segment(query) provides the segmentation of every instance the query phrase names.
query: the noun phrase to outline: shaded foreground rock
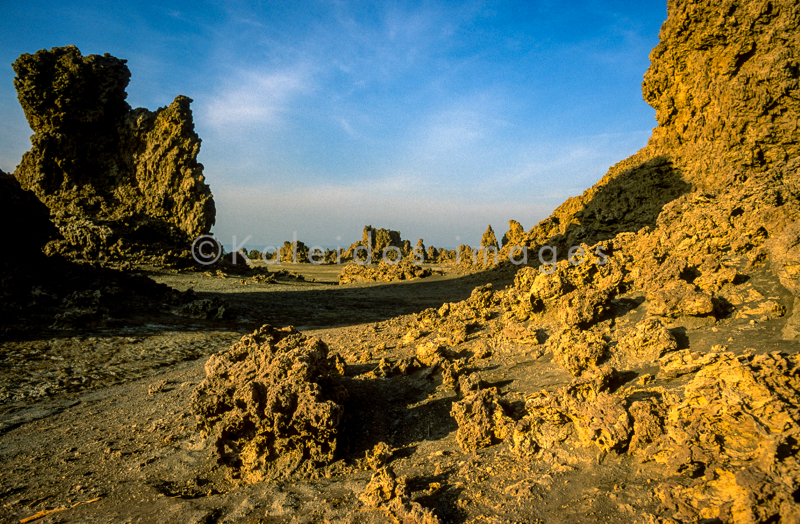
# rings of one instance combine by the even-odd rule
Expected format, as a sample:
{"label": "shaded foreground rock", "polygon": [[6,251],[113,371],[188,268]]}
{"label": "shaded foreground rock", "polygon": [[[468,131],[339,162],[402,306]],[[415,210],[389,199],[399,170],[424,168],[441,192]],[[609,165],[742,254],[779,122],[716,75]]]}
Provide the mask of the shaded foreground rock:
{"label": "shaded foreground rock", "polygon": [[197,418],[198,428],[213,441],[220,460],[230,466],[232,476],[249,483],[284,477],[314,477],[319,475],[319,469],[331,463],[335,457],[346,391],[333,380],[337,368],[328,362],[328,347],[319,339],[304,336],[292,328],[277,329],[267,325],[244,337],[227,351],[212,356],[205,365],[206,377],[192,394],[192,410]]}
{"label": "shaded foreground rock", "polygon": [[0,258],[0,263],[4,269],[3,274],[4,280],[12,276],[11,271],[16,268],[36,266],[44,262],[42,248],[48,241],[56,236],[57,232],[49,217],[49,211],[36,197],[32,192],[23,190],[17,180],[12,176],[0,170],[0,218],[3,224],[10,225],[18,223],[22,220],[26,223],[26,228],[7,227],[4,240],[9,249],[4,256]]}
{"label": "shaded foreground rock", "polygon": [[32,148],[25,154],[14,174],[24,188],[32,191],[50,210],[63,238],[50,243],[48,251],[62,253],[72,258],[92,260],[103,259],[167,263],[188,258],[188,250],[194,238],[209,232],[214,222],[215,208],[211,193],[202,174],[203,166],[196,161],[201,142],[194,130],[189,98],[180,95],[168,106],[153,112],[141,108],[132,110],[125,100],[130,72],[124,61],[108,54],[83,56],[75,46],[68,46],[20,56],[13,64],[18,98],[33,131]]}
{"label": "shaded foreground rock", "polygon": [[42,249],[48,240],[59,237],[57,230],[49,218],[49,211],[32,192],[23,190],[15,178],[0,171],[0,216],[5,224],[15,224],[22,220],[27,224],[26,228],[10,228],[6,240],[12,248],[0,261],[2,272],[0,276],[0,313],[4,330],[15,331],[37,330],[45,326],[56,329],[96,328],[119,325],[123,320],[132,325],[150,315],[168,313],[208,319],[221,319],[226,305],[219,299],[213,300],[213,314],[205,313],[200,315],[197,310],[209,308],[191,292],[178,292],[164,285],[157,284],[147,277],[127,274],[109,269],[71,263],[58,256],[45,256]]}

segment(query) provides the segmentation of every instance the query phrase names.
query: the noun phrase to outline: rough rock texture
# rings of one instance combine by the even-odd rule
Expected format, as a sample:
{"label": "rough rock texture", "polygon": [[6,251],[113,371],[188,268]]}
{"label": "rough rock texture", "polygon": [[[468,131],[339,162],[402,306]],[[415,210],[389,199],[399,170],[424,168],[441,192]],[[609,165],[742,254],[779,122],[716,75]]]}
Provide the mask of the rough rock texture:
{"label": "rough rock texture", "polygon": [[469,340],[470,333],[488,320],[490,316],[488,309],[497,304],[498,300],[491,284],[475,287],[467,300],[456,303],[446,303],[438,309],[426,309],[419,313],[403,340],[407,343],[415,342],[417,346],[417,359],[422,359],[429,365],[439,362],[446,354],[446,350],[450,350]]}
{"label": "rough rock texture", "polygon": [[714,313],[714,306],[711,295],[697,291],[694,286],[684,281],[678,280],[669,283],[665,287],[654,292],[648,296],[650,303],[648,311],[653,315],[666,317],[693,316],[706,316]]}
{"label": "rough rock texture", "polygon": [[800,465],[798,458],[800,435],[799,414],[796,400],[800,394],[800,381],[798,377],[798,355],[787,356],[776,353],[752,357],[738,357],[725,352],[716,363],[701,369],[685,389],[683,400],[670,407],[665,419],[665,434],[647,450],[652,459],[665,465],[674,476],[690,475],[699,479],[686,487],[675,481],[668,481],[660,486],[658,492],[666,507],[677,512],[678,517],[685,520],[704,519],[720,519],[725,522],[795,522],[800,520],[800,507],[797,503],[797,487],[800,482]]}
{"label": "rough rock texture", "polygon": [[407,486],[405,477],[397,478],[391,466],[385,466],[375,472],[365,490],[359,498],[368,508],[380,508],[386,511],[394,521],[404,524],[441,524],[440,519],[430,510],[422,507],[419,503],[410,501],[411,493]]}
{"label": "rough rock texture", "polygon": [[513,426],[511,419],[507,417],[504,409],[499,402],[499,395],[496,388],[487,388],[467,392],[463,399],[453,403],[451,414],[457,422],[459,427],[456,437],[457,442],[464,451],[472,451],[490,446],[505,439]]}
{"label": "rough rock texture", "polygon": [[[582,195],[567,200],[548,218],[523,235],[513,224],[504,243],[504,255],[514,242],[527,249],[527,262],[539,268],[522,268],[517,274],[514,286],[503,295],[502,332],[509,341],[522,326],[529,333],[543,330],[556,361],[578,377],[607,360],[620,367],[661,364],[663,376],[687,374],[715,362],[714,357],[683,361],[683,353],[674,354],[678,344],[666,325],[679,320],[707,326],[726,318],[753,318],[753,322],[780,317],[785,311],[775,298],[760,293],[746,281],[767,259],[785,287],[797,296],[800,201],[800,146],[796,140],[800,109],[800,6],[787,0],[756,2],[727,1],[722,4],[670,0],[660,43],[653,51],[643,86],[644,99],[656,109],[659,124],[645,149],[612,167],[606,176]],[[649,316],[634,327],[623,323],[607,324],[614,311],[630,307],[621,296],[637,292]],[[800,316],[794,315],[783,330],[786,339],[800,335]]]}
{"label": "rough rock texture", "polygon": [[414,261],[421,263],[425,262],[428,256],[428,251],[425,246],[423,241],[424,240],[420,238],[415,246],[412,251],[412,257]]}
{"label": "rough rock texture", "polygon": [[402,239],[399,231],[380,228],[374,228],[370,225],[364,227],[361,241],[356,242],[350,246],[343,256],[343,260],[354,260],[365,261],[369,260],[372,263],[378,263],[384,256],[384,252],[386,249],[386,259],[390,261],[395,261],[397,257],[401,258],[410,254],[411,250],[410,243]]}
{"label": "rough rock texture", "polygon": [[633,329],[626,332],[618,341],[614,352],[633,360],[654,362],[664,355],[677,349],[678,345],[676,339],[660,320],[652,318],[646,318],[635,325]]}
{"label": "rough rock texture", "polygon": [[436,261],[439,257],[439,251],[436,247],[432,246],[428,246],[427,250],[426,251],[426,261]]}
{"label": "rough rock texture", "polygon": [[457,248],[456,253],[456,262],[459,264],[469,266],[478,263],[478,258],[477,254],[480,250],[474,250],[471,246],[462,244]]}
{"label": "rough rock texture", "polygon": [[285,477],[318,475],[318,468],[331,464],[336,454],[337,440],[346,392],[331,379],[336,373],[335,366],[328,362],[327,346],[320,340],[303,336],[292,328],[277,329],[267,325],[244,337],[227,351],[212,356],[205,365],[206,377],[192,394],[192,409],[196,416],[199,429],[213,440],[220,458],[232,467],[233,474],[248,482]]}
{"label": "rough rock texture", "polygon": [[615,370],[608,367],[598,367],[578,378],[554,394],[544,391],[528,395],[526,402],[526,415],[517,424],[512,435],[512,447],[519,455],[528,455],[543,449],[549,449],[575,435],[586,445],[594,444],[603,451],[624,450],[631,430],[630,418],[619,397],[609,394],[609,386]]}
{"label": "rough rock texture", "polygon": [[514,220],[509,220],[509,229],[503,236],[501,242],[501,247],[505,248],[507,246],[520,245],[524,240],[525,233],[522,225],[518,222]]}
{"label": "rough rock texture", "polygon": [[482,236],[481,241],[481,248],[492,247],[499,250],[499,245],[496,236],[490,224],[486,231]]}
{"label": "rough rock texture", "polygon": [[665,508],[681,521],[709,520],[738,523],[753,522],[795,522],[800,516],[796,488],[800,479],[798,410],[796,400],[800,392],[798,369],[800,357],[778,353],[738,356],[724,351],[694,360],[698,365],[687,371],[697,373],[685,387],[668,392],[663,389],[632,386],[611,394],[608,387],[614,372],[599,367],[555,393],[542,392],[528,395],[525,417],[517,423],[511,439],[512,449],[523,457],[561,445],[567,446],[570,439],[576,438],[586,444],[593,444],[605,452],[628,453],[638,456],[642,462],[654,461],[666,467],[666,477],[656,490]]}
{"label": "rough rock texture", "polygon": [[[459,426],[457,441],[467,451],[507,441],[515,452],[537,463],[557,454],[577,460],[594,455],[599,466],[607,454],[621,455],[602,467],[612,469],[628,463],[662,504],[649,522],[798,522],[798,357],[744,345],[773,339],[759,323],[778,318],[786,311],[785,294],[766,273],[768,268],[781,277],[785,289],[797,295],[797,223],[800,216],[800,145],[797,140],[800,103],[800,6],[789,0],[721,3],[669,0],[667,19],[643,86],[644,98],[656,109],[659,126],[645,149],[612,167],[606,176],[581,196],[570,199],[525,235],[513,225],[503,245],[527,247],[530,266],[517,271],[514,285],[500,292],[477,292],[468,300],[421,312],[408,327],[403,343],[415,346],[417,359],[442,370],[443,383],[459,393],[450,413]],[[483,336],[498,360],[507,355],[526,367],[512,380],[548,389],[526,394],[523,411],[513,384],[484,389],[465,364],[458,370],[459,351]],[[474,251],[468,246],[458,247],[459,262],[471,264]],[[619,508],[636,515],[640,501],[629,500]],[[575,376],[567,386],[561,366]],[[529,364],[549,351],[553,358]],[[548,371],[528,372],[527,365]],[[523,340],[542,342],[524,346]]]}
{"label": "rough rock texture", "polygon": [[608,345],[602,334],[596,331],[567,328],[563,332],[552,337],[547,341],[551,346],[554,357],[557,362],[575,376],[579,376],[586,370],[597,366],[599,362],[607,355]]}
{"label": "rough rock texture", "polygon": [[372,450],[366,453],[365,462],[368,467],[373,470],[377,470],[388,464],[392,455],[392,449],[384,442],[380,442],[374,446]]}
{"label": "rough rock texture", "polygon": [[200,140],[194,130],[189,98],[180,95],[168,106],[153,112],[141,108],[132,110],[125,100],[130,73],[125,62],[107,54],[83,56],[75,46],[68,46],[20,56],[13,64],[18,98],[34,134],[30,151],[25,153],[14,174],[24,189],[32,191],[49,209],[64,238],[51,244],[50,251],[63,253],[75,258],[145,259],[156,262],[166,262],[186,255],[193,239],[209,231],[214,222],[215,208],[211,193],[202,176],[202,165],[197,162]]}
{"label": "rough rock texture", "polygon": [[779,277],[781,284],[794,294],[793,314],[783,331],[784,338],[791,340],[800,336],[800,222],[795,222],[786,228],[781,235],[769,241],[768,246],[772,271]]}
{"label": "rough rock texture", "polygon": [[309,263],[309,248],[301,241],[297,240],[292,242],[285,241],[283,247],[280,248],[279,254],[281,263],[289,264],[290,263]]}
{"label": "rough rock texture", "polygon": [[397,262],[389,263],[382,261],[378,264],[373,264],[369,265],[365,264],[353,263],[344,265],[339,276],[339,284],[344,284],[364,282],[384,281],[388,282],[409,280],[419,278],[425,278],[434,274],[433,270],[426,268],[414,263],[407,259],[403,259]]}
{"label": "rough rock texture", "polygon": [[[796,139],[800,108],[800,37],[799,6],[790,0],[749,2],[734,0],[719,3],[673,0],[668,3],[668,18],[661,30],[661,41],[651,54],[651,63],[643,84],[644,99],[655,108],[659,125],[644,150],[612,167],[605,177],[579,197],[568,199],[552,215],[528,232],[525,245],[534,249],[546,244],[557,247],[562,260],[569,247],[581,243],[593,245],[627,232],[635,234],[625,240],[630,266],[635,272],[634,285],[651,293],[663,287],[662,269],[685,265],[674,277],[691,282],[690,273],[699,270],[706,281],[725,268],[713,267],[720,253],[745,254],[754,262],[764,258],[763,243],[779,234],[800,216],[800,146]],[[678,294],[687,290],[674,288]]]}
{"label": "rough rock texture", "polygon": [[769,246],[770,260],[773,272],[779,277],[782,284],[785,287],[795,295],[800,295],[800,222],[796,222],[787,227],[780,236],[769,242]]}

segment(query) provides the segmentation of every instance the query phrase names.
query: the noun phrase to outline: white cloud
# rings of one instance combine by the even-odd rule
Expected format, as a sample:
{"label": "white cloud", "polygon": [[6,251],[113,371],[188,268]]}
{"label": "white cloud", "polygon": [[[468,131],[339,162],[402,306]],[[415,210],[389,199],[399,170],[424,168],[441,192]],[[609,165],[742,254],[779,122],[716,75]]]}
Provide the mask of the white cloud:
{"label": "white cloud", "polygon": [[307,68],[300,66],[280,71],[240,70],[218,90],[213,91],[204,109],[207,124],[215,128],[237,127],[251,125],[268,125],[275,124],[283,113],[288,110],[293,99],[302,93],[311,90],[311,76]]}

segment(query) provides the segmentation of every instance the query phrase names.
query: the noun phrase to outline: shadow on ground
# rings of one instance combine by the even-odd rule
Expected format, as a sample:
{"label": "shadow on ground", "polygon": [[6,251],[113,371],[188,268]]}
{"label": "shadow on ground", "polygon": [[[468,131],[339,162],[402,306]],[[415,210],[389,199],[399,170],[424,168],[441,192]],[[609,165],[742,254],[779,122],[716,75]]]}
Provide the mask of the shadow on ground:
{"label": "shadow on ground", "polygon": [[199,298],[221,298],[231,305],[233,317],[242,323],[254,328],[266,323],[281,327],[291,325],[301,330],[348,326],[382,321],[402,315],[415,313],[431,307],[438,308],[444,303],[461,301],[469,297],[475,287],[490,283],[498,290],[513,283],[514,272],[501,268],[457,277],[440,276],[401,282],[332,286],[325,284],[310,284],[305,287],[283,291],[278,286],[262,291],[256,289],[235,293],[196,290]]}

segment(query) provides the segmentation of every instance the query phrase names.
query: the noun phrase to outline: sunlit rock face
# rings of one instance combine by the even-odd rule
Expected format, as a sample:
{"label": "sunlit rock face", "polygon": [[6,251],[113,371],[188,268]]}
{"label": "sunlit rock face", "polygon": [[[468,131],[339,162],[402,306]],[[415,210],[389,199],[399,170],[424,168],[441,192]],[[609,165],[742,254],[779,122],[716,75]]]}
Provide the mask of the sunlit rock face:
{"label": "sunlit rock face", "polygon": [[75,46],[68,46],[21,55],[13,64],[18,98],[33,132],[31,150],[25,153],[14,174],[24,189],[32,191],[49,209],[64,239],[50,243],[47,249],[74,258],[93,260],[104,258],[169,263],[186,257],[193,238],[209,231],[214,222],[215,208],[211,192],[203,177],[203,167],[197,160],[201,141],[194,130],[189,98],[180,95],[168,106],[152,112],[146,109],[131,109],[126,100],[126,88],[131,75],[125,61],[106,54],[83,56]]}
{"label": "sunlit rock face", "polygon": [[[610,168],[608,174],[581,195],[567,200],[549,218],[530,230],[521,245],[538,246],[547,243],[565,248],[558,251],[563,259],[569,246],[608,240],[623,232],[638,233],[641,248],[659,251],[658,256],[683,250],[685,257],[702,264],[702,257],[729,250],[739,253],[756,253],[766,240],[780,235],[786,225],[800,218],[800,143],[797,139],[800,116],[800,5],[790,0],[748,2],[733,0],[720,3],[671,0],[668,4],[668,18],[661,29],[660,42],[651,53],[651,65],[644,77],[643,97],[656,111],[657,125],[646,147]],[[646,239],[642,229],[661,230]]]}
{"label": "sunlit rock face", "polygon": [[[526,396],[526,414],[512,433],[513,448],[523,454],[553,448],[570,439],[596,444],[602,452],[624,452],[664,466],[666,478],[655,492],[676,520],[735,522],[799,521],[796,486],[800,477],[797,437],[798,356],[794,350],[736,354],[723,345],[681,349],[668,325],[695,326],[752,318],[750,324],[778,319],[787,312],[783,305],[755,290],[747,279],[766,268],[794,296],[793,315],[784,325],[783,338],[800,337],[800,247],[800,21],[800,4],[790,0],[722,1],[669,0],[668,15],[643,82],[644,99],[655,109],[658,123],[646,147],[615,166],[584,194],[570,199],[517,242],[534,250],[549,244],[559,261],[518,272],[515,284],[500,300],[506,309],[501,318],[509,326],[535,327],[554,317],[561,322],[546,341],[556,362],[576,377],[571,384],[555,393],[543,392]],[[646,361],[659,363],[657,380],[670,381],[686,375],[684,384],[674,389],[647,385],[648,379],[610,393],[614,373]],[[634,325],[605,316],[614,298],[631,292],[640,294],[648,316]],[[568,258],[571,246],[582,250],[576,262]]]}

